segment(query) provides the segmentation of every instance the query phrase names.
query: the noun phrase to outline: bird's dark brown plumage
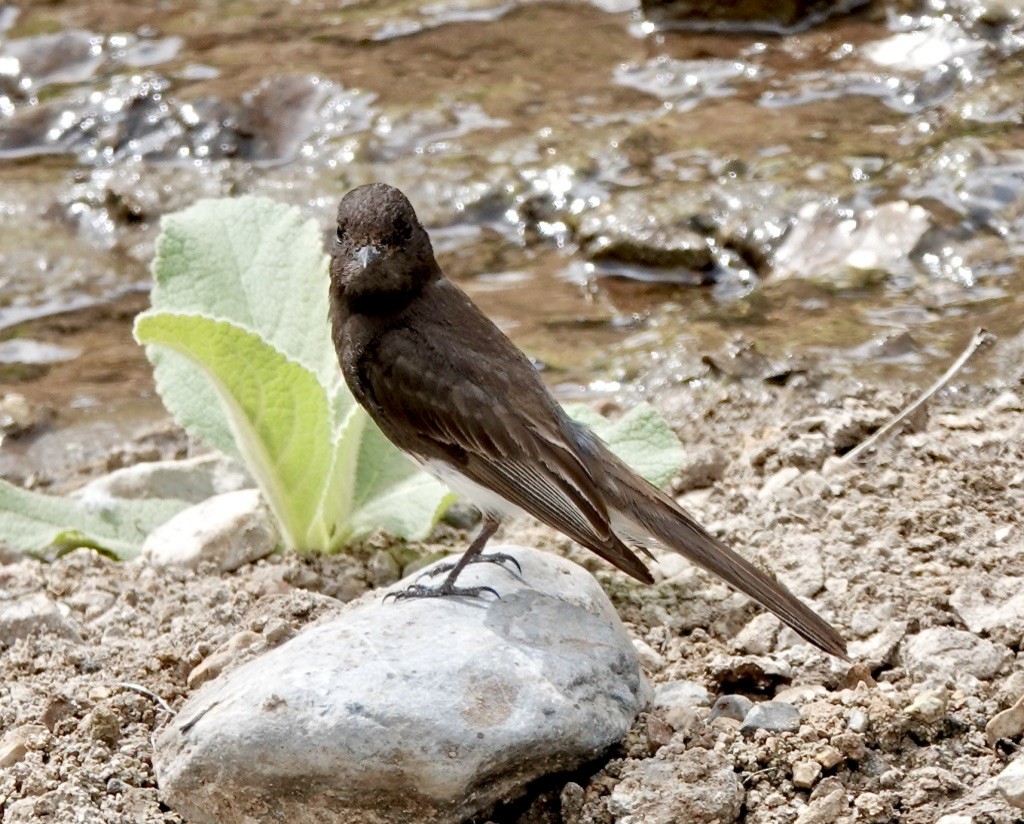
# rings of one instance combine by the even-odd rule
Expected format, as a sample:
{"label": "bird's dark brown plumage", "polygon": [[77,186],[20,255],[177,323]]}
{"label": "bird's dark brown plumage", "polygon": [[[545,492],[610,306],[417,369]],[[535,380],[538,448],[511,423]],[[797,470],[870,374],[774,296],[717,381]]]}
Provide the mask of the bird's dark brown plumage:
{"label": "bird's dark brown plumage", "polygon": [[392,442],[447,481],[455,478],[480,492],[477,502],[495,525],[505,511],[482,492],[486,491],[565,534],[639,580],[652,583],[650,572],[630,546],[664,545],[704,567],[765,606],[812,643],[833,654],[845,657],[845,643],[838,633],[783,586],[714,538],[668,496],[633,473],[590,431],[568,418],[546,389],[530,361],[437,267],[429,239],[404,195],[386,184],[372,184],[348,192],[338,209],[338,232],[331,264],[331,311],[334,341],[346,381],[357,400]]}

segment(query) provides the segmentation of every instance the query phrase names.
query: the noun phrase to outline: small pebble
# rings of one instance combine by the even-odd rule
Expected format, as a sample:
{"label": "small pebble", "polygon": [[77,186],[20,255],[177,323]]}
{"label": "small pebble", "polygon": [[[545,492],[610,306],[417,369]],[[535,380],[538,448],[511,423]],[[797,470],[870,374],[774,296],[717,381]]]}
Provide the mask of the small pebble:
{"label": "small pebble", "polygon": [[822,766],[818,761],[803,759],[793,764],[792,777],[793,785],[801,789],[810,789],[815,785],[821,776],[822,772]]}
{"label": "small pebble", "polygon": [[723,695],[714,702],[708,721],[713,721],[719,718],[726,718],[742,722],[753,707],[753,702],[744,696],[736,695]]}
{"label": "small pebble", "polygon": [[852,732],[857,733],[862,733],[867,730],[868,722],[868,716],[862,709],[854,709],[850,714],[847,724],[848,729]]}

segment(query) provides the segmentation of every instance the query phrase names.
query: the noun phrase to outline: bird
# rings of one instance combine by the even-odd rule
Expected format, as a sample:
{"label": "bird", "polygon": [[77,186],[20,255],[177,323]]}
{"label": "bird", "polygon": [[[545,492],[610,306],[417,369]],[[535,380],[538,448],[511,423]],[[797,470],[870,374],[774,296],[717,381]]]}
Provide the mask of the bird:
{"label": "bird", "polygon": [[633,472],[588,428],[570,418],[547,389],[533,363],[439,268],[427,233],[403,192],[383,182],[354,187],[339,201],[336,236],[331,240],[329,303],[332,339],[345,381],[358,403],[394,445],[455,491],[468,497],[482,512],[480,532],[439,585],[413,584],[401,597],[479,596],[487,588],[458,586],[458,577],[470,563],[511,561],[510,556],[482,551],[505,517],[525,513],[569,537],[640,582],[655,582],[640,554],[654,560],[651,547],[672,549],[758,602],[811,643],[833,656],[847,660],[846,645],[841,634],[773,577],[760,570],[704,528],[670,496]]}

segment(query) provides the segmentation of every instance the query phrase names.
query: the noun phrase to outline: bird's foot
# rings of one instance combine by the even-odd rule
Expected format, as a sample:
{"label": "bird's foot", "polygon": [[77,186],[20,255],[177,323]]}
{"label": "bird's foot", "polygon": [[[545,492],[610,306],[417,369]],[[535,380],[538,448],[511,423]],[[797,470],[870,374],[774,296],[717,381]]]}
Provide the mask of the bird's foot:
{"label": "bird's foot", "polygon": [[484,593],[489,593],[500,600],[500,596],[494,588],[487,586],[459,587],[444,582],[436,586],[427,586],[419,584],[413,584],[403,590],[391,592],[385,596],[384,602],[391,598],[397,601],[424,598],[447,597],[464,597],[477,598],[482,597]]}
{"label": "bird's foot", "polygon": [[[481,563],[495,563],[513,575],[511,569],[506,569],[505,564],[509,564],[515,567],[516,573],[522,574],[521,566],[517,559],[510,554],[502,552],[493,552],[495,553],[482,554],[468,560],[465,565]],[[432,577],[449,572],[455,568],[458,563],[457,559],[440,563],[422,573],[418,578]]]}

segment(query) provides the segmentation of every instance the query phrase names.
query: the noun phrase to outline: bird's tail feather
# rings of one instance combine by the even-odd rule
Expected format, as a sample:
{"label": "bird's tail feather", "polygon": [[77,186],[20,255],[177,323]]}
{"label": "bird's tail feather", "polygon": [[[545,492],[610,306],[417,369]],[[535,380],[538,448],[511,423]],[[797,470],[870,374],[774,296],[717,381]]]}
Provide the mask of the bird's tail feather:
{"label": "bird's tail feather", "polygon": [[718,576],[772,612],[804,638],[830,654],[847,660],[846,643],[837,630],[802,602],[782,584],[757,568],[708,532],[692,517],[667,495],[637,476],[614,457],[608,455],[605,467],[607,503],[621,518],[635,526],[638,535],[649,534],[661,544]]}

